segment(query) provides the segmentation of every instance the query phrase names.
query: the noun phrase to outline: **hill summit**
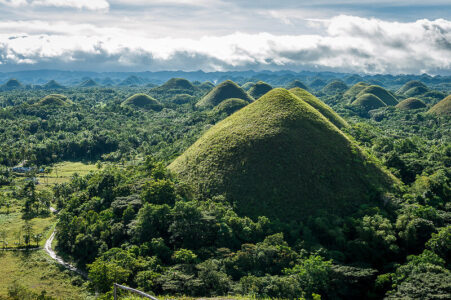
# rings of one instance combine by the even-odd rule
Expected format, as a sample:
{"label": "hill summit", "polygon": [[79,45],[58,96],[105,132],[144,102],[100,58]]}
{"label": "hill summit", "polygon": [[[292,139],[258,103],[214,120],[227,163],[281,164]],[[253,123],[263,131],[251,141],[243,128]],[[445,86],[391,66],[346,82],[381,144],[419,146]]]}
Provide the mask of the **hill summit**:
{"label": "hill summit", "polygon": [[263,215],[287,221],[294,220],[303,220],[320,210],[342,215],[355,211],[361,204],[379,200],[382,192],[389,190],[392,183],[392,177],[373,164],[361,150],[319,112],[298,97],[285,89],[277,88],[212,127],[168,167],[184,181],[191,184],[200,197],[209,197],[222,194],[236,209],[239,214],[256,218]]}
{"label": "hill summit", "polygon": [[16,89],[21,88],[23,87],[21,83],[16,79],[14,78],[12,78],[7,81],[7,82],[3,84],[3,88],[6,89]]}
{"label": "hill summit", "polygon": [[257,99],[259,98],[271,90],[272,90],[272,86],[262,81],[260,81],[258,82],[250,88],[248,92],[250,96],[251,96],[255,99]]}
{"label": "hill summit", "polygon": [[427,91],[428,89],[426,85],[420,81],[414,80],[412,80],[403,85],[400,89],[398,89],[396,93],[400,95],[404,94],[411,89],[415,88],[419,88]]}
{"label": "hill summit", "polygon": [[395,107],[402,110],[408,110],[425,108],[426,106],[424,102],[416,98],[408,98],[398,103]]}
{"label": "hill summit", "polygon": [[82,87],[94,87],[98,85],[93,79],[87,79],[81,83],[80,84],[79,86]]}
{"label": "hill summit", "polygon": [[367,94],[371,94],[378,97],[382,102],[388,106],[394,106],[398,104],[398,102],[394,96],[390,92],[383,88],[377,85],[371,85],[369,86],[368,86],[363,89],[358,93],[356,98],[358,98],[363,95]]}
{"label": "hill summit", "polygon": [[171,78],[165,83],[161,86],[160,87],[161,89],[170,90],[189,90],[194,91],[196,88],[191,82],[186,79],[180,78]]}
{"label": "hill summit", "polygon": [[244,90],[235,83],[233,81],[227,80],[218,85],[214,88],[195,105],[198,107],[213,107],[217,105],[226,99],[235,98],[241,99],[251,103],[254,99],[247,94]]}
{"label": "hill summit", "polygon": [[72,100],[71,102],[65,95],[59,94],[50,94],[41,99],[36,105],[41,106],[64,106],[72,104]]}
{"label": "hill summit", "polygon": [[125,100],[121,105],[124,106],[132,106],[132,107],[158,111],[162,109],[162,105],[155,99],[154,98],[147,95],[145,94],[139,93],[133,95]]}
{"label": "hill summit", "polygon": [[339,80],[334,80],[327,84],[322,90],[325,94],[333,94],[345,92],[348,88],[348,87],[343,81]]}
{"label": "hill summit", "polygon": [[292,81],[288,84],[286,88],[288,89],[299,88],[306,90],[308,90],[307,86],[299,80],[294,80]]}
{"label": "hill summit", "polygon": [[448,95],[448,96],[433,106],[428,112],[439,116],[451,116],[451,95]]}
{"label": "hill summit", "polygon": [[63,86],[54,80],[50,80],[50,81],[43,85],[43,89],[64,89],[64,86]]}
{"label": "hill summit", "polygon": [[303,89],[299,88],[294,88],[289,90],[295,95],[310,105],[317,110],[332,123],[339,128],[348,127],[348,123],[343,119],[334,111],[330,107],[324,103],[319,99],[307,91]]}

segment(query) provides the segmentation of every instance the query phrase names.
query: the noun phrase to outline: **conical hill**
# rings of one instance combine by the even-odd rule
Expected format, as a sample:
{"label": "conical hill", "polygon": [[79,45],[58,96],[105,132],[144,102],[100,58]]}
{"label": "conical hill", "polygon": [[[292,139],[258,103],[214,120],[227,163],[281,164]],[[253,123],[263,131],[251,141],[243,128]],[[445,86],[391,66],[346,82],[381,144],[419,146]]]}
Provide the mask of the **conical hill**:
{"label": "conical hill", "polygon": [[293,88],[295,89],[290,89],[290,93],[291,92],[302,100],[306,102],[321,113],[325,117],[332,123],[339,128],[347,127],[348,123],[327,105],[319,99],[307,91],[303,89],[299,88]]}
{"label": "conical hill", "polygon": [[448,96],[433,106],[428,112],[439,116],[451,116],[451,95],[448,95]]}
{"label": "conical hill", "polygon": [[182,180],[192,185],[195,191],[201,198],[222,195],[234,206],[239,214],[256,218],[263,215],[285,221],[296,220],[303,220],[321,210],[340,215],[345,215],[353,212],[362,204],[372,201],[379,203],[383,192],[390,189],[393,182],[392,177],[374,165],[342,132],[315,109],[287,90],[277,88],[212,127],[168,167]]}
{"label": "conical hill", "polygon": [[343,95],[344,98],[348,100],[349,103],[351,103],[355,100],[356,100],[358,94],[364,89],[369,86],[369,84],[364,82],[358,82],[346,91]]}
{"label": "conical hill", "polygon": [[339,80],[334,80],[326,85],[322,90],[325,94],[333,94],[345,92],[348,88],[348,87],[343,81]]}
{"label": "conical hill", "polygon": [[398,103],[395,107],[402,110],[408,110],[425,108],[426,106],[424,102],[416,98],[408,98]]}
{"label": "conical hill", "polygon": [[427,91],[428,89],[426,85],[420,81],[414,80],[412,80],[403,85],[400,89],[398,89],[396,93],[401,95],[406,93],[409,90],[413,88],[419,88]]}
{"label": "conical hill", "polygon": [[258,99],[259,98],[271,90],[272,90],[272,86],[262,81],[259,81],[253,86],[249,89],[248,94],[254,98],[254,99]]}
{"label": "conical hill", "polygon": [[215,111],[220,114],[225,113],[228,115],[230,115],[236,111],[244,107],[249,104],[247,101],[240,99],[236,98],[233,98],[225,100],[215,107],[214,110]]}
{"label": "conical hill", "polygon": [[126,99],[121,105],[124,106],[130,106],[138,108],[146,109],[151,110],[156,110],[158,111],[162,109],[162,105],[155,99],[154,98],[147,95],[146,94],[138,93]]}
{"label": "conical hill", "polygon": [[396,99],[390,92],[383,88],[377,85],[371,85],[367,87],[366,87],[362,90],[361,90],[357,96],[358,99],[361,95],[368,94],[373,94],[373,95],[378,97],[382,102],[389,106],[394,106],[398,104],[398,102]]}
{"label": "conical hill", "polygon": [[160,85],[160,89],[173,90],[188,90],[192,91],[196,90],[196,88],[191,82],[186,79],[182,78],[171,78],[165,83],[161,86]]}
{"label": "conical hill", "polygon": [[41,99],[40,101],[36,103],[36,105],[41,106],[64,106],[72,104],[72,101],[68,99],[65,95],[59,94],[50,94]]}
{"label": "conical hill", "polygon": [[213,107],[217,105],[223,101],[227,99],[233,98],[237,98],[242,99],[248,102],[252,102],[254,99],[247,94],[244,90],[235,83],[233,81],[227,80],[218,85],[213,89],[196,104],[197,107]]}
{"label": "conical hill", "polygon": [[299,80],[294,80],[288,84],[286,88],[288,89],[299,88],[306,90],[308,90],[307,86]]}

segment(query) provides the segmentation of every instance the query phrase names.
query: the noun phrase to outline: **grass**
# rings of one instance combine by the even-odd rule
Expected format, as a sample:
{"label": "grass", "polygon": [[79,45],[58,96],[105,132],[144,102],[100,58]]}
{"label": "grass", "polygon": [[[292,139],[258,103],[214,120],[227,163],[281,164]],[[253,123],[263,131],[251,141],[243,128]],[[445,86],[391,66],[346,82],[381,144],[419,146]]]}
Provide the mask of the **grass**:
{"label": "grass", "polygon": [[47,295],[52,296],[58,299],[94,299],[94,297],[88,293],[85,287],[73,285],[72,283],[79,284],[83,282],[78,276],[74,276],[55,263],[42,249],[38,251],[0,251],[0,263],[1,267],[0,286],[0,296],[6,296],[8,288],[15,282],[39,294],[43,290],[47,291]]}
{"label": "grass", "polygon": [[302,220],[320,210],[342,215],[355,211],[356,207],[379,198],[381,192],[389,190],[394,182],[392,177],[378,167],[350,140],[335,126],[314,108],[287,90],[278,88],[271,91],[258,100],[243,108],[209,129],[206,133],[169,166],[170,170],[178,174],[180,179],[191,184],[200,198],[224,195],[225,199],[235,206],[239,214],[256,218],[263,215],[287,221],[292,220]]}
{"label": "grass", "polygon": [[324,93],[329,94],[334,94],[344,92],[348,89],[348,87],[343,81],[339,80],[334,80],[326,85],[322,90]]}
{"label": "grass", "polygon": [[130,106],[138,108],[140,108],[152,110],[157,110],[157,111],[162,109],[161,105],[157,100],[150,96],[142,93],[138,93],[133,95],[125,100],[122,104],[122,106]]}
{"label": "grass", "polygon": [[361,96],[367,94],[371,94],[376,96],[384,103],[389,106],[393,106],[398,104],[398,102],[394,96],[388,91],[381,87],[376,85],[371,85],[367,87],[366,87],[362,90],[359,93],[356,97],[357,99]]}
{"label": "grass", "polygon": [[272,86],[262,81],[260,81],[250,88],[248,92],[250,96],[254,98],[254,99],[258,99],[259,98],[271,90],[272,90]]}
{"label": "grass", "polygon": [[375,109],[386,106],[386,104],[378,97],[372,94],[359,94],[359,95],[355,101],[353,101],[351,105],[355,107],[358,107],[367,112],[373,109]]}
{"label": "grass", "polygon": [[236,111],[244,107],[249,104],[249,103],[244,100],[236,98],[233,98],[225,100],[215,107],[213,111],[214,111],[220,114],[225,113],[228,115],[230,115]]}
{"label": "grass", "polygon": [[294,80],[288,84],[286,88],[288,89],[299,88],[306,90],[308,89],[306,85],[300,81],[298,80]]}
{"label": "grass", "polygon": [[358,94],[364,89],[370,85],[364,82],[358,82],[346,91],[343,96],[344,96],[344,98],[348,100],[349,103],[351,103],[355,100],[356,100]]}
{"label": "grass", "polygon": [[399,109],[404,110],[418,109],[425,108],[426,106],[424,102],[416,98],[408,98],[398,103],[395,107]]}
{"label": "grass", "polygon": [[194,90],[196,89],[191,82],[186,79],[180,78],[171,78],[158,89],[160,89],[169,90],[167,89],[186,90]]}
{"label": "grass", "polygon": [[424,94],[429,91],[427,87],[418,86],[416,87],[411,88],[404,93],[405,96],[410,97],[420,96]]}
{"label": "grass", "polygon": [[51,94],[46,96],[37,103],[36,105],[43,106],[63,106],[72,104],[72,103],[65,95],[57,94]]}
{"label": "grass", "polygon": [[290,92],[297,96],[302,100],[306,102],[321,113],[325,117],[336,126],[339,128],[348,127],[348,123],[335,112],[331,108],[316,97],[307,91],[303,89],[297,88],[293,88],[295,89],[290,89]]}
{"label": "grass", "polygon": [[440,116],[451,116],[451,95],[448,96],[436,104],[429,110],[429,114],[430,113]]}
{"label": "grass", "polygon": [[38,186],[38,189],[42,189],[53,185],[62,183],[69,182],[72,176],[76,173],[81,176],[84,176],[91,172],[98,170],[97,166],[93,164],[88,164],[81,162],[64,162],[53,165],[52,170],[49,174],[39,174],[37,177],[40,183]]}
{"label": "grass", "polygon": [[218,85],[199,101],[196,105],[198,107],[213,107],[219,104],[223,101],[227,99],[234,98],[238,98],[250,102],[255,100],[247,94],[244,90],[235,83],[233,81],[227,80]]}
{"label": "grass", "polygon": [[403,85],[400,89],[398,89],[396,93],[401,95],[406,93],[409,90],[413,88],[420,87],[420,88],[428,90],[427,86],[423,83],[421,81],[413,80],[412,80]]}

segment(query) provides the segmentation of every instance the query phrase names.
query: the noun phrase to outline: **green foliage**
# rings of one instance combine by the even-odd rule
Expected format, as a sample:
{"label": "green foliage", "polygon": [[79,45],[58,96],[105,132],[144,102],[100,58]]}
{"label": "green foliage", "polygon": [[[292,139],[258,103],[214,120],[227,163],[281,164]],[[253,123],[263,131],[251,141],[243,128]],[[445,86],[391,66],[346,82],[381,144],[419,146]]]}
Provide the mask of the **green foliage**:
{"label": "green foliage", "polygon": [[427,90],[427,86],[425,84],[420,81],[416,80],[413,80],[406,83],[399,89],[398,89],[396,93],[400,95],[405,94],[406,94],[406,92],[413,88],[415,88],[419,87],[419,88]]}
{"label": "green foliage", "polygon": [[353,101],[351,105],[362,111],[367,113],[371,110],[386,106],[386,104],[380,99],[376,96],[372,94],[368,93],[364,94],[359,93],[355,101]]}
{"label": "green foliage", "polygon": [[398,102],[394,95],[392,93],[381,87],[376,85],[371,85],[366,87],[359,92],[356,97],[357,99],[361,96],[367,94],[371,94],[377,97],[385,104],[389,106],[393,106],[397,104],[398,104]]}
{"label": "green foliage", "polygon": [[57,94],[50,94],[41,99],[40,101],[36,103],[36,105],[41,106],[63,106],[72,104],[72,103],[65,95]]}
{"label": "green foliage", "polygon": [[343,81],[339,80],[334,80],[327,84],[322,90],[323,93],[328,94],[344,93],[347,89],[348,91],[348,87]]}
{"label": "green foliage", "polygon": [[298,80],[293,80],[293,81],[289,83],[286,87],[287,90],[291,89],[298,88],[306,90],[308,90],[308,88],[305,84]]}
{"label": "green foliage", "polygon": [[240,109],[249,104],[247,101],[240,99],[236,98],[232,98],[223,101],[218,105],[213,110],[219,114],[225,114],[228,116],[232,114],[236,111]]}
{"label": "green foliage", "polygon": [[349,104],[355,101],[357,97],[358,94],[367,87],[370,85],[364,82],[358,82],[346,91],[343,96],[347,101]]}

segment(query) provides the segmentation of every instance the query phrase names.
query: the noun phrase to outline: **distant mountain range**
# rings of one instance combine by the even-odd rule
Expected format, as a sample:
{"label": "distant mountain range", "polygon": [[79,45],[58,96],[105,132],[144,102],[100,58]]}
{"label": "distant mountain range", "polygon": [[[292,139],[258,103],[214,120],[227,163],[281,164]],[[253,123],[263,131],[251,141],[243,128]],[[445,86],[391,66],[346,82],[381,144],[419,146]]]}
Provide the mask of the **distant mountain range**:
{"label": "distant mountain range", "polygon": [[83,82],[87,80],[92,80],[92,86],[136,86],[152,84],[160,85],[171,78],[184,78],[193,81],[218,83],[228,79],[241,84],[248,82],[256,82],[260,80],[264,81],[273,86],[284,86],[295,80],[299,80],[307,84],[308,86],[313,87],[319,82],[323,83],[321,88],[326,84],[336,80],[340,80],[349,85],[362,81],[386,87],[399,87],[408,82],[414,80],[420,81],[439,90],[451,90],[451,76],[431,76],[427,74],[417,75],[410,75],[404,74],[400,75],[380,74],[372,75],[343,73],[302,71],[298,72],[288,71],[256,71],[208,72],[198,71],[194,72],[176,71],[142,72],[96,72],[74,71],[48,70],[35,70],[31,71],[4,72],[0,74],[0,86],[6,83],[13,78],[18,80],[24,87],[42,86],[53,80],[65,87],[78,86]]}

